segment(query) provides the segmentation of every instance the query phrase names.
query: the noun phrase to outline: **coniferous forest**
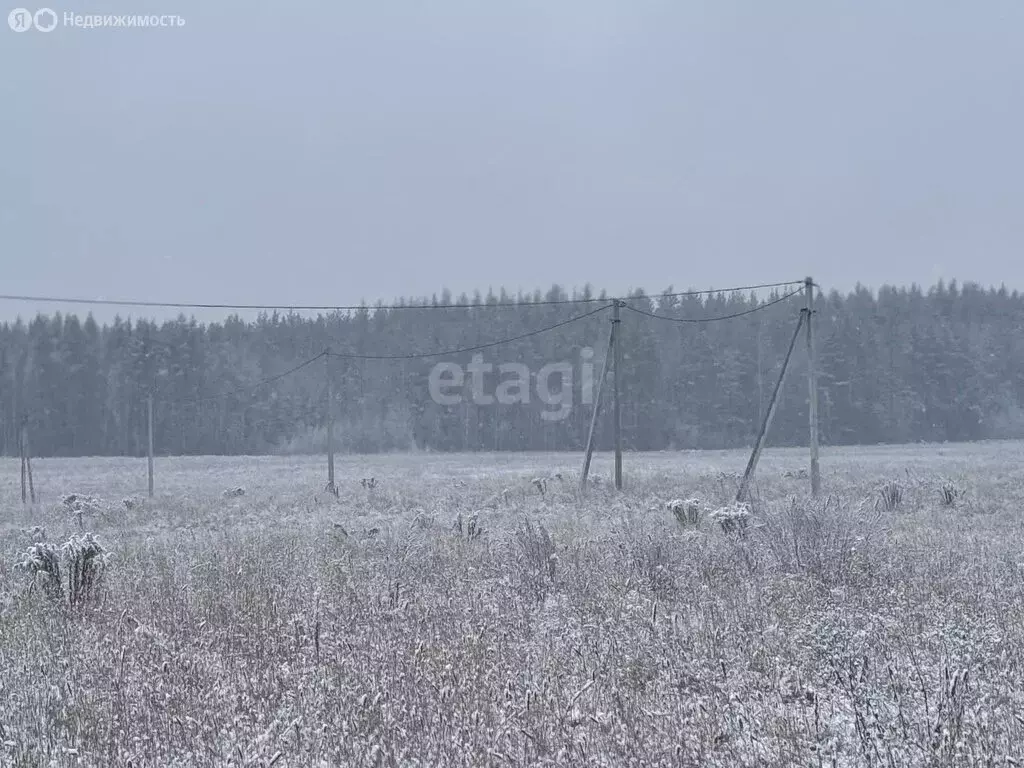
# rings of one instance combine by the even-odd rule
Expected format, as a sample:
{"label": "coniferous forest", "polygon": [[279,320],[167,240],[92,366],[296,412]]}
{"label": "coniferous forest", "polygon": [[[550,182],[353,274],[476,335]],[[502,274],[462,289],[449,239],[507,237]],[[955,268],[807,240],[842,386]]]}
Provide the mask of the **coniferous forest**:
{"label": "coniferous forest", "polygon": [[[146,451],[147,397],[153,396],[155,449],[158,454],[249,454],[323,451],[328,375],[333,388],[336,446],[343,451],[581,450],[593,411],[583,395],[585,349],[592,348],[595,373],[605,357],[611,310],[476,353],[484,363],[523,363],[536,376],[546,363],[570,363],[573,409],[560,421],[543,417],[553,409],[531,388],[520,403],[475,403],[468,373],[459,404],[440,404],[431,396],[430,369],[442,360],[469,367],[471,352],[419,359],[418,354],[476,346],[546,328],[601,306],[595,303],[555,304],[542,302],[597,298],[589,291],[568,297],[558,286],[533,295],[441,296],[395,309],[366,309],[314,317],[266,312],[250,323],[235,316],[206,325],[182,316],[171,322],[117,319],[107,326],[72,314],[38,317],[0,325],[0,454],[18,455],[20,423],[26,424],[35,456],[140,455]],[[1024,296],[1015,291],[941,283],[929,289],[888,287],[820,295],[815,318],[821,436],[823,445],[1024,437]],[[800,295],[750,314],[716,322],[673,322],[622,310],[622,424],[626,449],[640,450],[750,446],[764,414],[804,301]],[[769,445],[806,445],[808,416],[807,360],[803,339],[797,344],[773,426]],[[691,321],[741,313],[759,304],[754,296],[740,293],[649,299],[638,294],[627,302],[639,310]],[[610,447],[611,408],[603,408],[598,430],[599,449]],[[503,376],[493,372],[482,377],[483,391],[492,396]],[[280,376],[328,348],[337,355]],[[472,305],[464,308],[430,308],[451,303]],[[365,356],[402,356],[396,360],[369,359]],[[548,380],[555,393],[563,380]]]}

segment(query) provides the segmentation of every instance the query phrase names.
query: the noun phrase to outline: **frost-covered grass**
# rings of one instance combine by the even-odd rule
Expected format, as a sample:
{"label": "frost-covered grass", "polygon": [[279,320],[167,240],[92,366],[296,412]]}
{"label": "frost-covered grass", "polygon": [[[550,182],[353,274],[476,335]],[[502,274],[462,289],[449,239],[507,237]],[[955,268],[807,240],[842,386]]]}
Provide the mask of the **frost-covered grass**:
{"label": "frost-covered grass", "polygon": [[[694,526],[665,507],[673,499],[703,498],[709,510],[729,503],[746,458],[742,452],[625,455],[627,491],[609,490],[610,457],[598,456],[594,467],[606,482],[579,499],[574,487],[580,456],[565,454],[338,458],[339,499],[324,493],[323,459],[240,458],[157,459],[157,499],[145,501],[145,460],[36,460],[33,465],[40,502],[32,510],[20,506],[17,461],[0,461],[0,765],[23,766],[486,766],[490,765],[687,766],[1018,766],[1024,737],[1024,445],[992,444],[825,450],[822,457],[825,498],[807,499],[803,451],[768,451],[762,459],[752,518],[744,533],[726,534],[707,514]],[[58,545],[84,530],[95,534],[108,554],[101,581],[72,609],[32,583],[31,570],[16,566],[40,538]],[[74,509],[60,498],[72,492],[100,500]],[[548,477],[543,495],[533,478]]]}

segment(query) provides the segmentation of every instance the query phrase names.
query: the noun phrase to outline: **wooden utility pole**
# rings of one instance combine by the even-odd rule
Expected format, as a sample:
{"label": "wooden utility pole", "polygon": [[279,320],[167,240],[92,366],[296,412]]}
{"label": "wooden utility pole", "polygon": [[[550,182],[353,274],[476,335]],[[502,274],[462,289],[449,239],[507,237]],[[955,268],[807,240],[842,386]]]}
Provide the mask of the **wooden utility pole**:
{"label": "wooden utility pole", "polygon": [[328,479],[326,490],[337,497],[338,491],[335,482],[335,471],[333,429],[333,389],[332,378],[331,353],[329,348],[325,354],[326,388],[326,423],[328,466]]}
{"label": "wooden utility pole", "polygon": [[778,379],[772,394],[771,399],[753,450],[749,460],[736,497],[737,502],[742,501],[747,494],[750,481],[754,474],[772,422],[775,414],[779,396],[793,352],[798,341],[801,328],[806,316],[806,310],[802,310],[790,344]]}
{"label": "wooden utility pole", "polygon": [[21,482],[21,496],[23,504],[27,503],[27,496],[26,473],[27,469],[26,460],[26,434],[27,430],[23,419],[19,432],[19,444],[21,463],[21,472],[20,476]]}
{"label": "wooden utility pole", "polygon": [[153,398],[151,394],[147,397],[147,416],[148,438],[148,448],[147,452],[148,462],[148,495],[151,499],[154,494],[154,445],[153,422]]}
{"label": "wooden utility pole", "polygon": [[585,490],[592,458],[596,428],[601,405],[603,385],[606,378],[607,370],[613,354],[613,346],[615,342],[616,325],[612,323],[610,328],[608,345],[597,384],[597,388],[588,435],[585,458],[581,475],[579,487],[581,491]]}
{"label": "wooden utility pole", "polygon": [[814,280],[808,276],[805,280],[806,315],[806,339],[808,363],[810,454],[810,468],[811,490],[813,496],[817,496],[820,491],[818,402],[816,367],[816,361],[813,330],[814,324]]}
{"label": "wooden utility pole", "polygon": [[621,332],[620,307],[623,302],[617,299],[614,304],[612,325],[614,329],[613,340],[614,359],[613,378],[613,393],[615,460],[614,469],[615,486],[617,490],[621,490],[623,485],[622,480],[621,427],[620,392],[620,375],[622,355],[621,350]]}
{"label": "wooden utility pole", "polygon": [[29,496],[32,503],[35,504],[37,499],[34,489],[33,473],[31,463],[31,455],[30,451],[26,451],[26,461],[29,490]]}
{"label": "wooden utility pole", "polygon": [[22,472],[21,476],[22,484],[22,502],[26,503],[26,474],[27,478],[28,493],[27,498],[34,504],[36,500],[31,464],[31,453],[27,420],[22,421],[21,434],[22,458]]}

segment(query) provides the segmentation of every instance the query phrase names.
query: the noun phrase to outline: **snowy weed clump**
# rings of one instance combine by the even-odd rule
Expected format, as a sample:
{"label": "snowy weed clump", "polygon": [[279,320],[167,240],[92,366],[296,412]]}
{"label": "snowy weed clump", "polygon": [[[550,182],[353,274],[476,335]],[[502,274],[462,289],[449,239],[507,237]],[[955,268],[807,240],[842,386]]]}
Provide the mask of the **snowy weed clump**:
{"label": "snowy weed clump", "polygon": [[80,530],[84,530],[86,517],[97,518],[103,513],[105,505],[101,499],[76,493],[72,493],[63,497],[61,501],[61,508],[75,520]]}
{"label": "snowy weed clump", "polygon": [[483,534],[483,528],[479,523],[478,514],[474,513],[468,517],[465,521],[461,512],[457,516],[453,524],[453,530],[459,538],[463,538],[469,541],[477,539]]}
{"label": "snowy weed clump", "polygon": [[69,603],[73,608],[92,599],[100,585],[110,561],[110,554],[90,532],[82,535],[74,535],[62,546],[61,551],[65,561],[68,575],[67,586]]}
{"label": "snowy weed clump", "polygon": [[411,511],[415,513],[410,523],[410,528],[424,531],[429,530],[434,527],[436,523],[436,519],[434,515],[428,514],[426,510],[422,508],[416,508]]}
{"label": "snowy weed clump", "polygon": [[699,499],[691,498],[686,500],[678,499],[674,499],[666,503],[666,508],[671,512],[678,523],[684,526],[691,526],[699,524],[701,518],[704,511],[704,503]]}
{"label": "snowy weed clump", "polygon": [[940,488],[940,495],[943,506],[954,507],[965,495],[965,491],[952,481],[945,481]]}
{"label": "snowy weed clump", "polygon": [[109,565],[109,554],[91,532],[80,535],[73,535],[60,547],[45,541],[38,541],[32,544],[16,563],[17,567],[32,577],[31,590],[38,582],[47,598],[63,606],[66,597],[66,607],[73,609],[86,603],[94,598]]}
{"label": "snowy weed clump", "polygon": [[39,584],[44,594],[55,603],[63,604],[64,594],[61,572],[60,548],[50,542],[39,541],[33,543],[20,557],[16,563],[17,568],[29,574],[32,578],[30,590]]}
{"label": "snowy weed clump", "polygon": [[709,519],[718,525],[724,533],[731,535],[744,535],[748,528],[750,516],[750,507],[746,504],[738,502],[714,510],[708,515]]}
{"label": "snowy weed clump", "polygon": [[101,510],[103,503],[99,498],[73,493],[67,495],[62,498],[61,502],[69,511],[80,512],[97,512]]}

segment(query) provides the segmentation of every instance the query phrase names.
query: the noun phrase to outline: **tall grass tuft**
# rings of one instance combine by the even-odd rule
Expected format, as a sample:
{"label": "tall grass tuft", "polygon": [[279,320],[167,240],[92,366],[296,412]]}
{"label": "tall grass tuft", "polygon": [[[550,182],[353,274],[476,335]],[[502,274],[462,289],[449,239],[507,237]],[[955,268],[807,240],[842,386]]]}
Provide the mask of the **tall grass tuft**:
{"label": "tall grass tuft", "polygon": [[964,491],[952,481],[945,481],[940,488],[940,495],[943,505],[949,507],[955,506],[964,496]]}
{"label": "tall grass tuft", "polygon": [[896,510],[902,505],[904,498],[904,492],[902,487],[897,480],[892,480],[885,483],[878,491],[878,505],[883,511],[892,512]]}
{"label": "tall grass tuft", "polygon": [[524,586],[536,600],[542,601],[554,586],[557,572],[557,561],[556,548],[546,527],[540,522],[534,523],[524,517],[515,530],[514,539],[517,544],[521,558]]}

